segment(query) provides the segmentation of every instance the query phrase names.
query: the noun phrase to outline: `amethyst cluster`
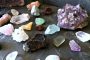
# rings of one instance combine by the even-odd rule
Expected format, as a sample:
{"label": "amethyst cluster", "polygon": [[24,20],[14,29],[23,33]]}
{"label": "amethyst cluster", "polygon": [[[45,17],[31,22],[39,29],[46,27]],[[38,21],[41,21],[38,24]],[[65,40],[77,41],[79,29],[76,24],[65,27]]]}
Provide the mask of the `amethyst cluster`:
{"label": "amethyst cluster", "polygon": [[81,8],[79,4],[75,6],[69,5],[71,4],[66,4],[62,9],[58,9],[58,15],[57,13],[58,21],[57,25],[61,27],[61,28],[73,30],[80,28],[81,29],[86,26],[87,26],[88,22],[87,21],[88,14],[87,16],[87,11],[82,8]]}

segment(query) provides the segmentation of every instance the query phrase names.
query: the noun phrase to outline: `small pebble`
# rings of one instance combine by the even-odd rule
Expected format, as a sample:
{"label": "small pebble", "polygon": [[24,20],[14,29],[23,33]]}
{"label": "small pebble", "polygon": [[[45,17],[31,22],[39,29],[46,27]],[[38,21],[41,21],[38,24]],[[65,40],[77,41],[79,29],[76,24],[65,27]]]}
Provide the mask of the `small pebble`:
{"label": "small pebble", "polygon": [[19,15],[19,12],[17,10],[13,9],[11,9],[11,12],[13,16]]}
{"label": "small pebble", "polygon": [[45,7],[43,11],[42,11],[44,15],[49,15],[53,13],[52,8],[50,7]]}
{"label": "small pebble", "polygon": [[37,27],[36,25],[36,30],[40,31],[44,30],[44,26],[40,25],[38,25]]}

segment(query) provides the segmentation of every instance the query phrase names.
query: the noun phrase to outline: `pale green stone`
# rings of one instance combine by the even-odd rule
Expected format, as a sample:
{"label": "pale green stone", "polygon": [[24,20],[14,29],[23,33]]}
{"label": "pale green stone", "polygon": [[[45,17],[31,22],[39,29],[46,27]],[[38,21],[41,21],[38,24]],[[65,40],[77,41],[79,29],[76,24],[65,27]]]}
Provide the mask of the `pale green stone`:
{"label": "pale green stone", "polygon": [[58,47],[63,43],[65,42],[65,37],[61,36],[56,37],[53,41],[53,44],[57,47]]}
{"label": "pale green stone", "polygon": [[45,23],[45,20],[42,18],[36,18],[35,21],[36,25],[41,25]]}

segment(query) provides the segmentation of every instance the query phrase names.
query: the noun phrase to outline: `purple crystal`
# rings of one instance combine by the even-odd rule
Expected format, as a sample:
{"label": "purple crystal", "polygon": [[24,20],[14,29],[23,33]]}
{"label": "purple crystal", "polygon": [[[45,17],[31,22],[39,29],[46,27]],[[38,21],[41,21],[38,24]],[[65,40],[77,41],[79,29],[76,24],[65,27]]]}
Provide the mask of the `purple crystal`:
{"label": "purple crystal", "polygon": [[72,51],[81,51],[81,47],[73,40],[72,39],[69,43],[69,45]]}
{"label": "purple crystal", "polygon": [[[67,5],[62,8],[62,9],[58,9],[58,14],[57,14],[57,17],[58,17],[58,23],[56,24],[62,28],[64,28],[64,29],[71,29],[71,30],[74,30],[78,28],[82,28],[85,27],[87,24],[84,23],[84,22],[87,22],[87,17],[89,16],[87,15],[87,11],[82,9],[79,4],[75,6],[73,6],[69,4],[66,4]],[[82,25],[83,23],[84,25]],[[81,26],[82,25],[82,26]]]}

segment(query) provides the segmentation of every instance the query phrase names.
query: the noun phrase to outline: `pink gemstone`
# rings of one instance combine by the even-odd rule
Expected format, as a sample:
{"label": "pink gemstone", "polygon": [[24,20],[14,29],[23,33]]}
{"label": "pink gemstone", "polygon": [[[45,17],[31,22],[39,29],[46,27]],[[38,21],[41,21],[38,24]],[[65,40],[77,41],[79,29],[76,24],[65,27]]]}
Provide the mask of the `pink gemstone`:
{"label": "pink gemstone", "polygon": [[5,25],[1,27],[0,28],[0,32],[5,35],[12,35],[12,33],[14,30],[14,28],[12,24],[7,24],[9,25]]}

